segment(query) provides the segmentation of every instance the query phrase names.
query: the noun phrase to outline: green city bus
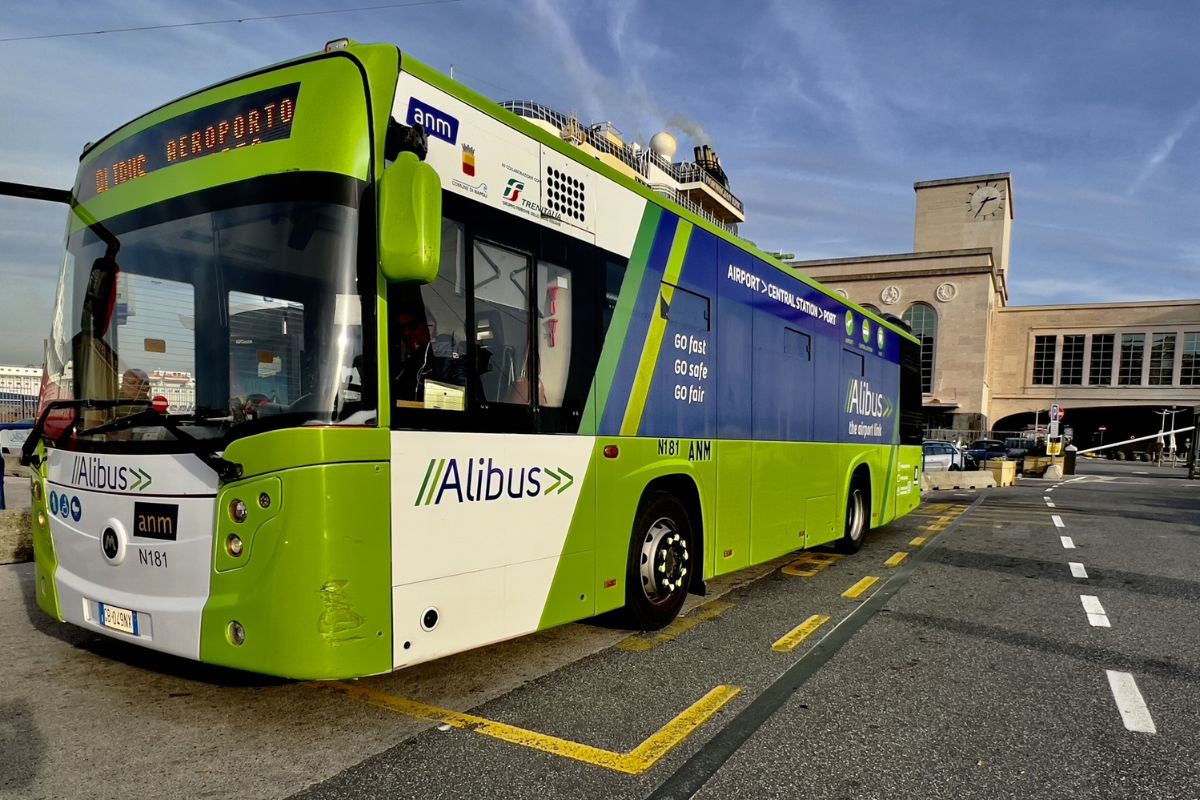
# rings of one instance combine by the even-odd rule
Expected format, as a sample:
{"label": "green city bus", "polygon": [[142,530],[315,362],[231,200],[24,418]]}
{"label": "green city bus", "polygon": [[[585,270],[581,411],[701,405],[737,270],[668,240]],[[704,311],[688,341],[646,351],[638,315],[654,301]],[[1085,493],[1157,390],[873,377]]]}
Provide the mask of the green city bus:
{"label": "green city bus", "polygon": [[[152,111],[87,146],[80,160],[48,345],[41,415],[24,453],[31,466],[37,603],[51,617],[135,644],[203,662],[292,678],[319,679],[376,674],[621,608],[643,629],[663,627],[709,578],[828,542],[854,552],[868,532],[919,504],[921,456],[919,345],[901,323],[854,305],[565,138],[478,95],[391,47],[337,40],[323,51],[210,86]],[[187,383],[188,401],[168,403],[156,383],[163,374]]]}

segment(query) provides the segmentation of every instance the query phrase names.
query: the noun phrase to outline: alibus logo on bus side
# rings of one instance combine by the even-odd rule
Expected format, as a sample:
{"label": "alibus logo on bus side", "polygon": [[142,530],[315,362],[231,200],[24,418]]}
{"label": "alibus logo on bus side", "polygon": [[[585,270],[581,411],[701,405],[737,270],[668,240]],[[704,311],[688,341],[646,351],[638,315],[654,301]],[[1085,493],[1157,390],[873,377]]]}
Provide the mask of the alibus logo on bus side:
{"label": "alibus logo on bus side", "polygon": [[440,505],[443,501],[463,503],[496,501],[506,497],[517,500],[562,493],[573,485],[575,477],[565,469],[539,466],[504,467],[496,465],[492,458],[474,457],[466,459],[450,458],[431,458],[414,505]]}
{"label": "alibus logo on bus side", "polygon": [[894,410],[892,401],[884,393],[872,391],[868,381],[852,377],[849,384],[846,412],[863,416],[886,418],[891,416]]}

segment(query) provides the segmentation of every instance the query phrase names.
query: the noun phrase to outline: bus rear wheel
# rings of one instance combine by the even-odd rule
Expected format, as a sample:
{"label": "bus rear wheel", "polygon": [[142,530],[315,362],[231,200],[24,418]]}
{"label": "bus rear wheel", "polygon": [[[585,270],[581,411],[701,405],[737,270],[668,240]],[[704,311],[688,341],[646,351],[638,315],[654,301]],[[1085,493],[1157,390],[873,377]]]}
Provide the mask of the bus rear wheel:
{"label": "bus rear wheel", "polygon": [[683,503],[671,494],[656,492],[645,496],[635,519],[630,546],[626,580],[626,611],[631,623],[643,630],[656,630],[666,625],[676,617],[686,598],[693,570],[699,568],[700,556],[693,548],[693,533],[689,515]]}
{"label": "bus rear wheel", "polygon": [[845,528],[843,536],[837,543],[837,548],[840,552],[849,554],[856,552],[861,548],[869,526],[869,503],[862,479],[857,478],[852,481],[848,495],[845,519]]}

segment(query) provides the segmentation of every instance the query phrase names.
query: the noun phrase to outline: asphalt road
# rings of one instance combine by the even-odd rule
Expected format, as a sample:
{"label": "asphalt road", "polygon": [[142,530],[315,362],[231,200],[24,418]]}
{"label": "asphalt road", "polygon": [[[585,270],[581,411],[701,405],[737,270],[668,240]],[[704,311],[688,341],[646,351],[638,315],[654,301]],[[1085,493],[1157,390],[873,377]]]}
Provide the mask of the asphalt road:
{"label": "asphalt road", "polygon": [[[686,616],[661,634],[632,634],[606,621],[573,625],[390,675],[342,684],[289,684],[164,658],[46,620],[33,604],[30,566],[0,567],[0,767],[0,796],[31,797],[447,798],[468,797],[945,797],[1196,798],[1200,793],[1200,484],[1182,479],[1183,470],[1086,462],[1078,478],[971,493],[928,494],[920,512],[872,534],[862,552],[842,559],[825,552],[800,554],[714,584],[712,594],[690,602]],[[871,577],[878,578],[853,598],[842,595]]]}

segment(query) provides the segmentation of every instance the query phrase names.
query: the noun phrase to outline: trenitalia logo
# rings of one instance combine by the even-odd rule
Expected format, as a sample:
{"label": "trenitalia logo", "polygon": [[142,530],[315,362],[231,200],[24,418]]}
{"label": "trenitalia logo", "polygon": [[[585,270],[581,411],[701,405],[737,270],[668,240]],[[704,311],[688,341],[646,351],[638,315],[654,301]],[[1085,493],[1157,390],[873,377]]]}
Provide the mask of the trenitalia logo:
{"label": "trenitalia logo", "polygon": [[152,483],[153,479],[149,473],[140,469],[123,466],[105,465],[100,458],[92,456],[75,456],[71,470],[68,476],[72,485],[98,490],[131,491],[145,492]]}
{"label": "trenitalia logo", "polygon": [[573,485],[573,475],[562,468],[554,469],[539,466],[527,467],[502,467],[495,465],[493,458],[431,459],[413,506],[438,505],[444,502],[484,502],[498,500],[506,496],[517,500],[562,493]]}
{"label": "trenitalia logo", "polygon": [[850,381],[845,412],[864,416],[888,418],[893,414],[894,407],[892,401],[882,393],[872,392],[868,381],[852,378]]}

